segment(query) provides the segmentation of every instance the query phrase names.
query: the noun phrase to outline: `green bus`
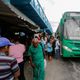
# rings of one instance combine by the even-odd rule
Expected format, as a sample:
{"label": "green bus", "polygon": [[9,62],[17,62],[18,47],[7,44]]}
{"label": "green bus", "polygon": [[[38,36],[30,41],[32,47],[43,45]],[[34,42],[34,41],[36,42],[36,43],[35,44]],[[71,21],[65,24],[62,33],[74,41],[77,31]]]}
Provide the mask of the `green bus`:
{"label": "green bus", "polygon": [[60,52],[61,50],[62,57],[68,58],[66,57],[70,58],[68,57],[80,57],[80,12],[65,12],[62,17],[59,24],[57,31],[57,33],[60,37],[61,48]]}

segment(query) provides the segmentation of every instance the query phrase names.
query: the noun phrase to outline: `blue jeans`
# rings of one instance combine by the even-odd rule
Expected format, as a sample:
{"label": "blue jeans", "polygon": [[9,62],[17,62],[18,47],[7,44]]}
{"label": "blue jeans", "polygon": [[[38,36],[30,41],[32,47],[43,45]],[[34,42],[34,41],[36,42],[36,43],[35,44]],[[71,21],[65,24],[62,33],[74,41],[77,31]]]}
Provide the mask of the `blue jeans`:
{"label": "blue jeans", "polygon": [[55,57],[56,59],[60,58],[60,51],[61,50],[57,49],[55,51]]}

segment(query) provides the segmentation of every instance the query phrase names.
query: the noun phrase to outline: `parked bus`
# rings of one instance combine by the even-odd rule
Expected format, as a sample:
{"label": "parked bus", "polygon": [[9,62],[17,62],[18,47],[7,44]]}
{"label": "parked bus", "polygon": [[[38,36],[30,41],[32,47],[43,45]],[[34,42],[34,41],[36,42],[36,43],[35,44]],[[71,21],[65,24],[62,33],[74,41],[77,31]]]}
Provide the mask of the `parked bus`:
{"label": "parked bus", "polygon": [[62,17],[60,21],[60,22],[59,26],[57,30],[57,34],[60,36],[61,48],[61,52],[62,56],[66,58],[67,57],[80,57],[80,12],[65,12]]}

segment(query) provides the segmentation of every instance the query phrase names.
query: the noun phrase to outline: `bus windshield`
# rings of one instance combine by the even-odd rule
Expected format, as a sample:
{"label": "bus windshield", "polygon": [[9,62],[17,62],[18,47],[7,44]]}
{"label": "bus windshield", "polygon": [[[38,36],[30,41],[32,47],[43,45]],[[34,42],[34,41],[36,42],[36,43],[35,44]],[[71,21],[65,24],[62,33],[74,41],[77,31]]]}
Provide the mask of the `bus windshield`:
{"label": "bus windshield", "polygon": [[80,40],[80,19],[73,18],[69,18],[71,19],[66,20],[64,24],[64,35],[65,39],[78,40]]}

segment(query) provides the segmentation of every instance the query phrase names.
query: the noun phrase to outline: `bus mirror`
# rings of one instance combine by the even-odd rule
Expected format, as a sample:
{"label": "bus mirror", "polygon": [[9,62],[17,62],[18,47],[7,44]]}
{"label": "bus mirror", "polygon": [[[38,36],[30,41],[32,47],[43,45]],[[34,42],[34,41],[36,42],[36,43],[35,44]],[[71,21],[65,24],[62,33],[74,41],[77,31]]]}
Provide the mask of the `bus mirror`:
{"label": "bus mirror", "polygon": [[64,19],[64,22],[66,22],[66,19]]}

